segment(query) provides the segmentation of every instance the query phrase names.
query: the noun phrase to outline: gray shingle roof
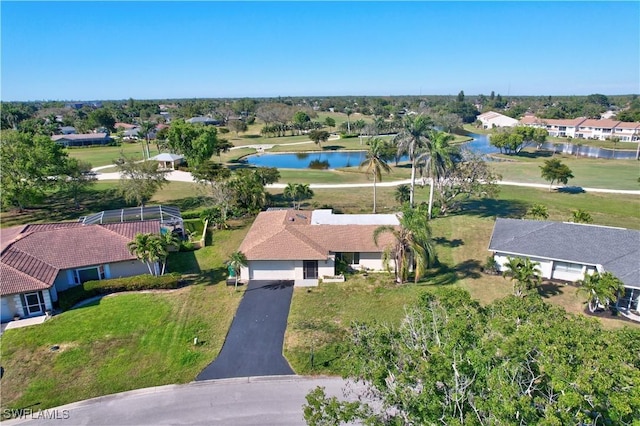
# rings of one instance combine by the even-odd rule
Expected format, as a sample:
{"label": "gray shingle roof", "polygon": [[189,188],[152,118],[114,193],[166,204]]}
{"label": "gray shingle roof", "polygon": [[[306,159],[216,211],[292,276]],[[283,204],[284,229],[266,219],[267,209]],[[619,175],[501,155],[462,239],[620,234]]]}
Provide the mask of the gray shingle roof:
{"label": "gray shingle roof", "polygon": [[640,231],[627,229],[570,223],[497,218],[489,246],[490,251],[510,254],[544,258],[591,265],[602,265],[604,270],[612,272],[628,286],[640,288]]}

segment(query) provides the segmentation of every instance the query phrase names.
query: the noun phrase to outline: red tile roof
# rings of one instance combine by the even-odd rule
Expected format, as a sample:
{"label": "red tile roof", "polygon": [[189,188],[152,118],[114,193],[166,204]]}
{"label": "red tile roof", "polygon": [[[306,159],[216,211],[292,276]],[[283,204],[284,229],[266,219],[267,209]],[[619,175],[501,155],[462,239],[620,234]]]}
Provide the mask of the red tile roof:
{"label": "red tile roof", "polygon": [[393,237],[387,233],[380,235],[378,246],[373,239],[373,232],[379,225],[310,225],[311,212],[288,210],[260,212],[238,250],[243,252],[248,260],[326,260],[330,252],[382,252],[384,248],[393,243]]}
{"label": "red tile roof", "polygon": [[588,119],[583,121],[580,125],[580,127],[584,127],[605,128],[612,128],[616,126],[621,121],[616,120],[606,119]]}
{"label": "red tile roof", "polygon": [[2,251],[0,257],[0,294],[5,295],[44,289],[52,286],[60,270],[104,264],[135,259],[128,251],[127,244],[138,233],[156,233],[160,231],[160,221],[141,221],[109,224],[83,225],[79,223],[37,224],[2,230],[0,236],[2,240]]}

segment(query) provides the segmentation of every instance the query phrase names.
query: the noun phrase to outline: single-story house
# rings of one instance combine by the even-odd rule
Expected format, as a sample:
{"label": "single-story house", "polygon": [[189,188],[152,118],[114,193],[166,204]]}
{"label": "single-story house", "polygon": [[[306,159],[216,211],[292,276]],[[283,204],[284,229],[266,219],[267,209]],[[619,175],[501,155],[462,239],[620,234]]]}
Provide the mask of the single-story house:
{"label": "single-story house", "polygon": [[91,280],[132,276],[148,273],[147,267],[129,252],[127,245],[138,233],[161,233],[161,224],[160,220],[85,225],[79,222],[36,224],[0,229],[0,314],[2,323],[17,317],[24,318],[42,315],[53,309],[53,302],[58,301],[58,292]]}
{"label": "single-story house", "polygon": [[73,146],[100,145],[106,145],[112,141],[108,133],[101,132],[103,133],[75,134],[55,135],[51,137],[53,141],[66,147]]}
{"label": "single-story house", "polygon": [[184,156],[178,154],[168,153],[162,153],[150,158],[150,160],[154,160],[159,162],[159,167],[163,169],[176,170],[178,165],[182,164],[184,161]]}
{"label": "single-story house", "polygon": [[625,294],[618,301],[618,307],[623,313],[630,310],[638,311],[640,300],[640,231],[622,228],[572,223],[498,218],[495,224],[489,248],[501,270],[509,257],[527,257],[540,264],[541,273],[544,278],[561,280],[574,282],[583,278],[585,273],[601,272],[611,272],[622,281],[625,287]]}
{"label": "single-story house", "polygon": [[491,129],[495,127],[513,127],[518,125],[518,120],[512,118],[494,111],[489,111],[478,116],[477,119],[481,122],[484,129]]}
{"label": "single-story house", "polygon": [[309,211],[284,209],[261,212],[255,220],[239,249],[247,258],[247,266],[241,269],[240,279],[245,281],[256,280],[293,280],[297,286],[317,285],[320,278],[336,275],[336,259],[343,259],[351,268],[378,271],[384,270],[382,256],[385,249],[393,243],[393,237],[387,233],[381,234],[377,246],[373,238],[374,230],[382,225],[398,226],[399,222],[396,214],[365,214],[359,215],[335,214],[329,209]]}

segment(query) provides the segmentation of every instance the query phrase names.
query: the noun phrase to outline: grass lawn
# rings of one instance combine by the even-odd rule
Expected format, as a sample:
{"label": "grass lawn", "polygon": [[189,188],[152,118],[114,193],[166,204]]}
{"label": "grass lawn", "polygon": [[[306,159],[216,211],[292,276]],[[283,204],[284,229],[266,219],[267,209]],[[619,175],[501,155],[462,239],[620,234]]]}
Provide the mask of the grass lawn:
{"label": "grass lawn", "polygon": [[[192,286],[176,291],[151,294],[121,294],[107,297],[89,306],[65,312],[40,325],[7,331],[2,337],[2,362],[5,372],[2,382],[2,407],[43,409],[97,396],[139,388],[166,384],[190,382],[219,353],[241,296],[222,284]],[[196,335],[201,343],[197,347],[192,344]],[[56,344],[60,349],[56,351],[49,349]]]}
{"label": "grass lawn", "polygon": [[[103,166],[113,164],[115,160],[119,158],[121,152],[127,156],[136,159],[143,159],[142,142],[136,142],[134,143],[123,143],[119,146],[92,146],[76,148],[68,148],[67,151],[70,157],[86,161],[92,164],[93,167]],[[159,153],[154,143],[151,143],[149,147],[151,156],[157,155]]]}
{"label": "grass lawn", "polygon": [[[617,189],[634,190],[640,190],[638,179],[640,175],[640,163],[635,160],[613,160],[582,158],[558,154],[554,157],[559,159],[570,168],[575,177],[569,180],[568,186],[574,186]],[[509,161],[497,161],[492,163],[492,167],[503,176],[503,180],[533,183],[549,183],[541,178],[540,166],[544,164],[544,160],[552,156],[545,157],[529,153],[524,156],[500,156]]]}

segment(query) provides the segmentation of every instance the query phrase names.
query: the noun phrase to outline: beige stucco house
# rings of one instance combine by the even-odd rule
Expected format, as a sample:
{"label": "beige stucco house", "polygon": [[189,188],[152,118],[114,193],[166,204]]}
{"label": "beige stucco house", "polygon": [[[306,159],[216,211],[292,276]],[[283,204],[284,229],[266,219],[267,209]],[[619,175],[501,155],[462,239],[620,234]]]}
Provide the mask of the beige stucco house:
{"label": "beige stucco house", "polygon": [[311,211],[295,210],[273,210],[260,212],[238,250],[247,256],[248,267],[242,268],[240,278],[245,281],[256,280],[292,280],[298,286],[318,285],[319,279],[336,275],[336,258],[343,259],[351,268],[378,271],[384,270],[382,256],[385,248],[392,244],[394,238],[387,233],[381,234],[377,245],[373,240],[374,229],[382,225],[398,226],[399,222],[396,214],[365,214],[357,215],[335,214],[329,209]]}
{"label": "beige stucco house", "polygon": [[79,222],[39,224],[24,225],[0,230],[0,314],[2,322],[10,321],[15,317],[26,318],[42,315],[53,309],[53,303],[57,301],[59,292],[87,281],[132,276],[148,273],[147,267],[128,251],[127,244],[139,233],[160,233],[160,221],[156,220],[86,225]]}

